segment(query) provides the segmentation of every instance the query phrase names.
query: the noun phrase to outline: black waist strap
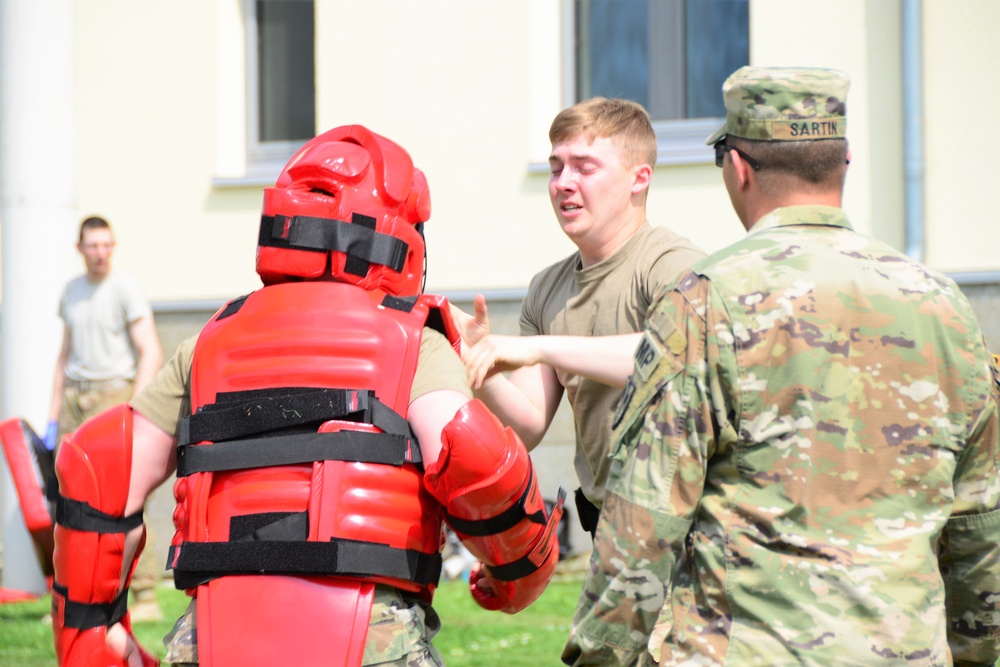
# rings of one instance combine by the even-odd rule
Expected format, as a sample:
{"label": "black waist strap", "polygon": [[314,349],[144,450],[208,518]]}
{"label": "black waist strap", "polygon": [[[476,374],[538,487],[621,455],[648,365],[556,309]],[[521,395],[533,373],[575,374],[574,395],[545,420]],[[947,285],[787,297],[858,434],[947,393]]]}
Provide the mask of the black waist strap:
{"label": "black waist strap", "polygon": [[203,445],[179,446],[177,452],[177,476],[181,477],[201,472],[228,471],[324,461],[340,461],[374,463],[398,466],[408,463],[421,464],[420,450],[416,443],[400,435],[354,431],[342,431],[331,433],[305,433],[239,440]]}
{"label": "black waist strap", "polygon": [[63,626],[84,630],[93,628],[110,626],[120,621],[126,613],[129,588],[124,588],[111,603],[82,603],[68,599],[68,588],[54,581],[52,588],[54,594],[61,601],[63,608]]}
{"label": "black waist strap", "polygon": [[441,557],[439,553],[428,554],[412,550],[400,549],[381,544],[334,538],[329,542],[283,541],[187,542],[170,548],[169,560],[175,572],[175,584],[178,589],[192,588],[222,576],[244,574],[329,575],[366,578],[376,576],[385,576],[413,582],[421,586],[437,584],[441,569]]}

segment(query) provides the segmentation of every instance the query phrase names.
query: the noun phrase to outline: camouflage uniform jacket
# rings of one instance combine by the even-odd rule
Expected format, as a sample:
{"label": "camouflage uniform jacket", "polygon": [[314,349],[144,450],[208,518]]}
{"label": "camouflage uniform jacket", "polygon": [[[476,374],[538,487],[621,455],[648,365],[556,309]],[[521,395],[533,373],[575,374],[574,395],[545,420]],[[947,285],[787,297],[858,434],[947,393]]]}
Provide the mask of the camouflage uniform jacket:
{"label": "camouflage uniform jacket", "polygon": [[807,206],[779,209],[761,218],[745,239],[701,262],[651,309],[636,365],[617,411],[611,475],[589,571],[563,660],[569,664],[647,664],[656,658],[666,665],[993,665],[1000,647],[1000,538],[997,390],[988,352],[970,306],[954,283],[882,244],[854,232],[840,208]]}

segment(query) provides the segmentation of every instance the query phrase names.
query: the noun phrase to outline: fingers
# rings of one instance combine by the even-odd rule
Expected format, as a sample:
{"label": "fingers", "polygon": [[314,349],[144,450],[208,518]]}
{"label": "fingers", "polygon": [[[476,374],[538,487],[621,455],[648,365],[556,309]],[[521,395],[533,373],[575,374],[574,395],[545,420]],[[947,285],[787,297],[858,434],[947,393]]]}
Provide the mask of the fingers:
{"label": "fingers", "polygon": [[460,328],[464,326],[468,320],[472,319],[470,315],[453,304],[449,302],[449,309],[452,318]]}
{"label": "fingers", "polygon": [[475,390],[479,390],[486,378],[495,372],[498,359],[497,349],[493,342],[493,337],[487,336],[481,340],[473,347],[467,350],[463,358],[466,368],[468,385]]}
{"label": "fingers", "polygon": [[485,334],[489,332],[489,323],[488,310],[485,296],[481,294],[477,294],[474,299],[474,315],[476,323],[478,326],[485,330]]}
{"label": "fingers", "polygon": [[477,563],[472,570],[470,576],[470,593],[478,605],[485,609],[493,611],[501,609],[505,603],[495,592],[492,583],[486,575],[482,563]]}

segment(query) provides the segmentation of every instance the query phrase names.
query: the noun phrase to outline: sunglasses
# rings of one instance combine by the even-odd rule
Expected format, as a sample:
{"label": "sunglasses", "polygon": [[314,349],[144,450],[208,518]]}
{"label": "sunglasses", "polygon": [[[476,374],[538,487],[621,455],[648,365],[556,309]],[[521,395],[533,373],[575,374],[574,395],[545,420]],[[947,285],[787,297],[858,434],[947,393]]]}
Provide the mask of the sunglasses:
{"label": "sunglasses", "polygon": [[741,150],[735,147],[726,144],[722,141],[714,144],[715,156],[715,162],[717,166],[721,168],[724,163],[724,159],[726,151],[734,151],[756,171],[761,168],[761,164]]}

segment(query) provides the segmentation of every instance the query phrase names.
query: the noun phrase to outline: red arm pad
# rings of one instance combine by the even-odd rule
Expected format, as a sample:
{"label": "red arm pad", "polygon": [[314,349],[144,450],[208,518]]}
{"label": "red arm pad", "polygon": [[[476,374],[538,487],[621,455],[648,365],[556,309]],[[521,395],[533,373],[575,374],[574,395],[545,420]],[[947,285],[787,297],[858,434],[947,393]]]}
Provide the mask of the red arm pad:
{"label": "red arm pad", "polygon": [[510,428],[504,428],[498,419],[478,400],[473,400],[460,409],[442,432],[442,450],[438,460],[427,468],[424,479],[426,487],[445,509],[446,520],[469,550],[485,564],[484,572],[493,587],[492,596],[471,583],[472,595],[483,608],[515,613],[527,607],[541,594],[551,577],[558,559],[558,540],[555,529],[561,516],[564,496],[562,490],[556,507],[548,518],[537,483],[532,462],[522,442]]}
{"label": "red arm pad", "polygon": [[[59,483],[54,555],[55,577],[52,595],[52,618],[57,658],[63,667],[125,667],[125,662],[111,654],[105,644],[107,627],[119,621],[131,632],[126,610],[128,587],[142,544],[136,554],[123,587],[121,582],[126,532],[142,525],[142,513],[124,517],[132,465],[132,410],[123,403],[90,419],[63,441],[56,459],[56,472]],[[143,665],[156,666],[160,661],[143,650]]]}

